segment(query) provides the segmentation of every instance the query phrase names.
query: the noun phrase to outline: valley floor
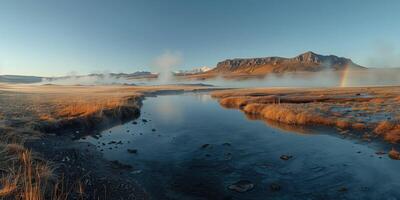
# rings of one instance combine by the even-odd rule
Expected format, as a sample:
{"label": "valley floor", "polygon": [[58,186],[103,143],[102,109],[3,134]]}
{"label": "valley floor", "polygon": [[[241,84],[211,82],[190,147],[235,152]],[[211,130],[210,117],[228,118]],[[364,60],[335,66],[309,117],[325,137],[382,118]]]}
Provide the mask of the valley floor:
{"label": "valley floor", "polygon": [[[135,118],[139,116],[142,99],[148,96],[198,91],[211,91],[217,89],[198,85],[134,86],[80,86],[34,85],[13,85],[5,84],[0,86],[0,130],[1,136],[0,151],[4,159],[0,160],[0,197],[9,198],[34,196],[30,199],[72,199],[76,198],[93,199],[148,199],[146,192],[129,177],[131,166],[104,160],[99,152],[95,151],[95,146],[89,144],[84,148],[75,144],[73,139],[94,133]],[[222,106],[240,109],[251,117],[255,116],[281,123],[298,126],[311,125],[323,125],[336,127],[342,134],[359,133],[364,140],[371,140],[375,138],[382,138],[391,143],[400,143],[400,87],[359,87],[355,88],[272,88],[234,89],[213,91],[212,96],[217,99]],[[388,155],[399,160],[399,154],[394,150]]]}

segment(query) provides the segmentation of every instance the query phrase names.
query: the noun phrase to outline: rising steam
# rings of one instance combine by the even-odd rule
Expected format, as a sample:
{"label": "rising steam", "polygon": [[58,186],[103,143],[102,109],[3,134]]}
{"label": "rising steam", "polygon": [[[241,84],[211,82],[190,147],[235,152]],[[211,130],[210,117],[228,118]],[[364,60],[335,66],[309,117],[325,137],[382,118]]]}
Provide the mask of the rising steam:
{"label": "rising steam", "polygon": [[176,70],[181,63],[182,65],[183,59],[182,53],[181,53],[177,51],[171,52],[173,51],[165,51],[164,53],[156,57],[151,64],[152,70],[159,73],[158,81],[161,83],[168,83],[173,80],[172,79],[172,72]]}

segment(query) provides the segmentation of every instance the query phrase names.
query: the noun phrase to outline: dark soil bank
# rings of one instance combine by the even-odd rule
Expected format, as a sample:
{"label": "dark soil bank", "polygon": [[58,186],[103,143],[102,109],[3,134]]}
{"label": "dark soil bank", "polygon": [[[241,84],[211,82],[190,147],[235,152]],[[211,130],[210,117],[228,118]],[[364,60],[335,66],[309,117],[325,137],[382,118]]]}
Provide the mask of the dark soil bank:
{"label": "dark soil bank", "polygon": [[111,161],[104,159],[102,154],[96,150],[94,145],[87,143],[78,143],[69,137],[63,136],[50,136],[42,139],[28,142],[27,146],[39,153],[46,159],[54,163],[56,167],[56,174],[65,182],[64,188],[69,188],[63,191],[69,193],[69,199],[116,199],[120,200],[127,199],[148,199],[147,195],[143,189],[136,182],[131,172],[132,166],[126,165],[115,161]]}

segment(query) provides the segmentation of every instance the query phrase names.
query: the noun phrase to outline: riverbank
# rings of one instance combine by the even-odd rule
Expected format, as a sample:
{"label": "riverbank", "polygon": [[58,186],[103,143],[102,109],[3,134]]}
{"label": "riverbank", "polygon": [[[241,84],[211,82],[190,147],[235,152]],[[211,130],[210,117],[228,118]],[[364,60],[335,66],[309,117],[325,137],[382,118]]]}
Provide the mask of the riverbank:
{"label": "riverbank", "polygon": [[276,88],[268,89],[264,88],[250,89],[238,89],[212,92],[212,96],[217,99],[223,107],[239,109],[249,115],[255,115],[265,119],[287,124],[303,126],[306,125],[324,125],[337,128],[341,134],[346,134],[350,132],[357,132],[363,139],[368,140],[379,137],[383,138],[385,141],[396,144],[400,142],[400,115],[399,111],[400,107],[400,87],[354,87],[350,88]]}
{"label": "riverbank", "polygon": [[[134,86],[85,86],[29,85],[6,85],[0,85],[0,130],[3,142],[0,144],[1,150],[6,156],[0,163],[2,170],[0,189],[0,196],[5,199],[17,196],[24,198],[28,196],[34,199],[46,199],[50,198],[67,199],[81,198],[86,199],[148,199],[144,190],[131,179],[129,173],[131,167],[118,162],[112,162],[105,160],[99,152],[95,151],[92,145],[76,144],[73,139],[86,135],[90,135],[109,127],[134,119],[140,115],[141,103],[144,97],[167,93],[178,93],[192,91],[210,90],[212,88],[199,85],[192,85],[146,86],[142,87]],[[25,173],[29,173],[30,178],[19,179],[21,177],[27,177]]]}

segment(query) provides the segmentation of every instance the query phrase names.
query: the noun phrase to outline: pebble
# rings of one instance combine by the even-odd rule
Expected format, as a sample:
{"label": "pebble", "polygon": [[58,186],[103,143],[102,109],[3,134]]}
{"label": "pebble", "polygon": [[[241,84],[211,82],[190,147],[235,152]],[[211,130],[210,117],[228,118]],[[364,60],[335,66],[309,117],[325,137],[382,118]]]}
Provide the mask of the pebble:
{"label": "pebble", "polygon": [[281,190],[281,186],[279,184],[275,183],[271,183],[269,187],[271,191],[276,192]]}
{"label": "pebble", "polygon": [[280,159],[284,160],[288,160],[294,157],[290,155],[283,155],[279,157],[281,158]]}
{"label": "pebble", "polygon": [[237,182],[229,186],[228,185],[228,189],[236,192],[242,193],[252,190],[254,188],[254,184],[250,181],[246,180],[241,180]]}
{"label": "pebble", "polygon": [[136,149],[127,149],[127,152],[133,154],[137,154],[138,150]]}

